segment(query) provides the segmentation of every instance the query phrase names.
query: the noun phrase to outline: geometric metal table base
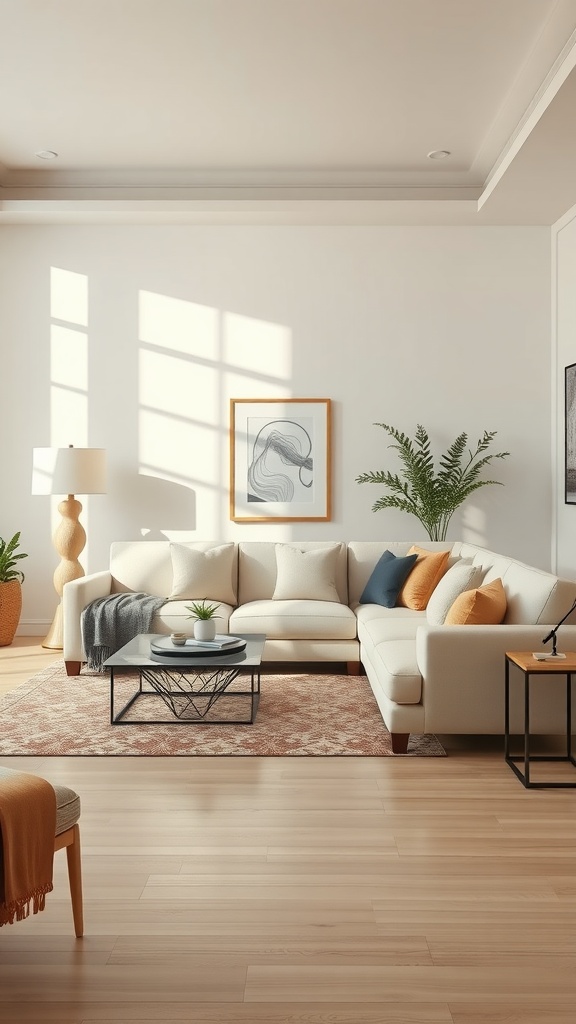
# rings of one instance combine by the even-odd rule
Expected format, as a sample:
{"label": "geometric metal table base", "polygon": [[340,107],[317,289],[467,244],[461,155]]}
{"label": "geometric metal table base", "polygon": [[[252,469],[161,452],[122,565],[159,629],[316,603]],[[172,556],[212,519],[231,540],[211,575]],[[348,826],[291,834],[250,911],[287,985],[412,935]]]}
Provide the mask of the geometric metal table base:
{"label": "geometric metal table base", "polygon": [[[240,670],[236,667],[215,667],[209,671],[193,668],[176,670],[161,666],[151,669],[143,667],[139,669],[139,687],[119,712],[114,713],[114,669],[111,667],[111,724],[252,724],[255,720],[260,694],[260,670],[252,671],[250,677],[251,685],[249,690],[234,691],[227,696],[235,698],[250,697],[248,718],[207,718],[214,705],[223,698],[232,682],[239,676]],[[174,716],[170,720],[125,718],[128,711],[140,700],[152,696],[159,696]],[[144,682],[151,686],[150,691],[143,688]]]}
{"label": "geometric metal table base", "polygon": [[[110,671],[110,721],[112,725],[179,724],[192,725],[253,724],[257,713],[260,695],[260,665],[265,636],[247,636],[247,651],[202,660],[203,664],[198,664],[198,658],[174,657],[163,659],[150,656],[149,637],[139,636],[106,661],[106,666]],[[119,675],[133,677],[136,687],[119,711],[115,708],[118,698],[118,683],[115,676]],[[170,713],[169,718],[155,714],[144,717],[126,716],[145,700],[149,704],[152,699]],[[241,674],[249,685],[240,689],[230,687]],[[224,709],[231,704],[235,713],[225,716]],[[211,717],[216,705],[222,714],[217,717]],[[125,694],[128,683],[124,678],[121,687]]]}

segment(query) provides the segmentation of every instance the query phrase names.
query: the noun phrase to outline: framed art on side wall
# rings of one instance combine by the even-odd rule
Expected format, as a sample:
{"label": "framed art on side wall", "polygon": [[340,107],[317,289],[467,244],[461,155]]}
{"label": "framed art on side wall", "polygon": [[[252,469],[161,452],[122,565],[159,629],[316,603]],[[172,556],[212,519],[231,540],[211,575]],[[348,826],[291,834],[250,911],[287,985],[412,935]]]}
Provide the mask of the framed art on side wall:
{"label": "framed art on side wall", "polygon": [[565,367],[565,504],[576,504],[576,363]]}
{"label": "framed art on side wall", "polygon": [[331,514],[331,404],[329,399],[230,399],[230,519],[236,522],[293,521],[328,521]]}

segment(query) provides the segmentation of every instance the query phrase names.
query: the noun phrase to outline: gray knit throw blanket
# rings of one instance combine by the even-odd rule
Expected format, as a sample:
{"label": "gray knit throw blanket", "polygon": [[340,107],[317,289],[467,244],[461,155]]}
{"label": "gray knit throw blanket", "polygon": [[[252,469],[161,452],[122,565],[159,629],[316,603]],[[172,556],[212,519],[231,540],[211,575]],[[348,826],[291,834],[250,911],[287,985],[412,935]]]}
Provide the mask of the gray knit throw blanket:
{"label": "gray knit throw blanket", "polygon": [[89,604],[82,612],[82,632],[88,667],[91,671],[104,672],[104,661],[139,634],[149,633],[154,616],[167,600],[142,593],[120,593],[97,599]]}

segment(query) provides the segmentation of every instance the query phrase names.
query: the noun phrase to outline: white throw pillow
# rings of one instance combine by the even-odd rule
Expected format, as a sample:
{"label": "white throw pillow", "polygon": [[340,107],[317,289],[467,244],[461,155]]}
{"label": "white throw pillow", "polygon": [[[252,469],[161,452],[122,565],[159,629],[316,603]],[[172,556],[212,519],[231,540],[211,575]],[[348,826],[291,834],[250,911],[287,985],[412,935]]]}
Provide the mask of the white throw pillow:
{"label": "white throw pillow", "polygon": [[185,544],[171,543],[170,548],[173,570],[173,584],[169,600],[186,599],[199,600],[204,598],[232,605],[236,605],[236,596],[234,583],[232,577],[234,562],[234,544],[230,543],[203,550]]}
{"label": "white throw pillow", "polygon": [[328,548],[303,550],[291,545],[277,544],[275,548],[276,552],[277,574],[275,589],[272,596],[272,600],[288,600],[295,599],[340,602],[335,580],[338,554],[341,546],[337,544]]}
{"label": "white throw pillow", "polygon": [[427,622],[431,625],[443,625],[447,614],[455,600],[465,591],[477,588],[480,584],[484,573],[482,567],[474,566],[469,559],[461,559],[448,570],[440,580],[429,599],[426,610]]}

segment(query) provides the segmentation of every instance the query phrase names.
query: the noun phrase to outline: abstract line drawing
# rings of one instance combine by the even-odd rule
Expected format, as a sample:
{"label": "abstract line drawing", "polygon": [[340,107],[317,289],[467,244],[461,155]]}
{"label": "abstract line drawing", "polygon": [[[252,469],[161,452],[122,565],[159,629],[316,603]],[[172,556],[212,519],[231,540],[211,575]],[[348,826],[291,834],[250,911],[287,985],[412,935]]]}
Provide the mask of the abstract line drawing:
{"label": "abstract line drawing", "polygon": [[291,502],[295,500],[311,500],[313,483],[313,460],[312,419],[306,424],[292,420],[275,420],[265,423],[253,434],[254,427],[262,421],[252,417],[248,421],[248,446],[252,456],[248,469],[248,486],[247,501],[252,502]]}
{"label": "abstract line drawing", "polygon": [[329,399],[256,399],[230,399],[230,519],[235,522],[281,522],[328,521],[331,514],[331,403]]}

